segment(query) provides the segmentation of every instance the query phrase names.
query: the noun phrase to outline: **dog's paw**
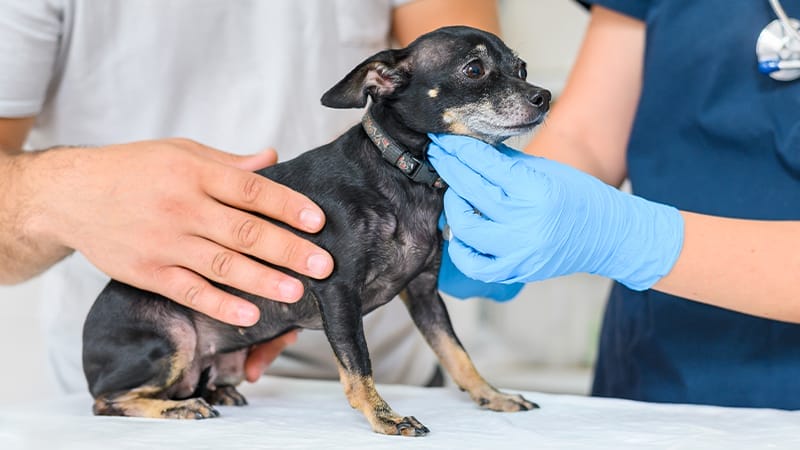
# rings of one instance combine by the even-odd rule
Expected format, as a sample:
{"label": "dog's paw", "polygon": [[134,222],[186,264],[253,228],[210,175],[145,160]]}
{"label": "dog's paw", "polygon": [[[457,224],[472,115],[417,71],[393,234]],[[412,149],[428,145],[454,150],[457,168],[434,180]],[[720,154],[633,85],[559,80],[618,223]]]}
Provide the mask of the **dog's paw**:
{"label": "dog's paw", "polygon": [[179,419],[203,419],[219,417],[219,412],[211,406],[202,398],[195,398],[179,401],[172,401],[168,407],[164,408],[161,412],[162,418]]}
{"label": "dog's paw", "polygon": [[213,390],[207,390],[202,397],[212,405],[231,406],[242,406],[247,405],[247,399],[233,386],[225,385],[223,386],[218,386]]}
{"label": "dog's paw", "polygon": [[471,398],[481,407],[495,411],[504,412],[509,412],[526,411],[540,408],[537,404],[529,401],[520,395],[516,394],[508,394],[501,392],[490,385],[485,384],[469,391]]}
{"label": "dog's paw", "polygon": [[478,396],[474,399],[480,406],[494,411],[505,412],[509,412],[526,411],[540,408],[537,404],[532,402],[517,394],[507,394],[494,390],[483,395]]}
{"label": "dog's paw", "polygon": [[201,398],[194,398],[183,400],[168,400],[143,397],[134,393],[126,393],[112,398],[102,395],[97,398],[93,407],[93,411],[95,415],[140,417],[164,419],[203,419],[217,417],[221,414]]}
{"label": "dog's paw", "polygon": [[415,417],[411,416],[404,417],[396,416],[397,417],[380,418],[378,423],[374,430],[379,433],[390,435],[398,435],[415,437],[418,436],[423,436],[429,433],[430,430],[416,419]]}

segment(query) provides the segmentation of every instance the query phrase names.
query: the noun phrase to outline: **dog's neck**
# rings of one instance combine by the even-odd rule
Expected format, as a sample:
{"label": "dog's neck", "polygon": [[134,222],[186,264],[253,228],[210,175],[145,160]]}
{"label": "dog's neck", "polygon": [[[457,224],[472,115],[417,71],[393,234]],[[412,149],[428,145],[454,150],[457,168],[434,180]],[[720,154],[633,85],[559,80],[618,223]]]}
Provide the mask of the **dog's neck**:
{"label": "dog's neck", "polygon": [[366,112],[362,120],[362,126],[370,139],[375,145],[383,158],[403,173],[413,181],[431,186],[435,188],[443,188],[447,186],[426,158],[425,150],[429,142],[427,136],[412,131],[402,126],[398,125],[398,121],[388,117],[389,112],[384,108],[371,106]]}

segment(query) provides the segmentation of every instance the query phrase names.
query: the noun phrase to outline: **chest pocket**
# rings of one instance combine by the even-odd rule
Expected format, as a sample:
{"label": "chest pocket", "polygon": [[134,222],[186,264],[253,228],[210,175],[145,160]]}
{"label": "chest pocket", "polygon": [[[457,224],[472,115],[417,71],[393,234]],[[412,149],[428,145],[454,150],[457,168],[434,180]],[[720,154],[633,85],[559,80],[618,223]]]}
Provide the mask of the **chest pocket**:
{"label": "chest pocket", "polygon": [[390,0],[334,0],[336,20],[340,42],[347,46],[383,46],[388,42],[391,20],[392,4]]}

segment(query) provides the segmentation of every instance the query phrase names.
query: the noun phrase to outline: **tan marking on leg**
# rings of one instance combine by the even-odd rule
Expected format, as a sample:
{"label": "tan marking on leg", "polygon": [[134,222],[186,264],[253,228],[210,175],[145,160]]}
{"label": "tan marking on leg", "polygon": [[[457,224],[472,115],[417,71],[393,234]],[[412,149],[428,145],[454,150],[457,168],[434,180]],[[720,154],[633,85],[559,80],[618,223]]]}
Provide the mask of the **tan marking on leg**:
{"label": "tan marking on leg", "polygon": [[168,400],[151,397],[162,392],[162,388],[148,386],[112,396],[101,395],[95,401],[93,410],[96,415],[127,416],[136,417],[185,419],[201,419],[219,416],[219,413],[204,400],[200,398],[195,398],[183,400]]}
{"label": "tan marking on leg", "polygon": [[[135,388],[128,391],[102,395],[98,396],[95,400],[93,410],[96,415],[103,415],[126,416],[156,418],[200,419],[220,416],[219,413],[204,400],[200,398],[193,398],[182,400],[171,400],[166,398],[169,390],[176,388],[176,383],[180,384],[183,378],[194,359],[194,351],[197,342],[193,339],[181,339],[174,342],[182,343],[169,360],[169,365],[165,382],[163,386],[148,385]],[[178,329],[172,332],[177,333]]]}
{"label": "tan marking on leg", "polygon": [[373,376],[358,376],[347,372],[342,366],[338,365],[340,379],[347,397],[352,407],[362,412],[375,432],[390,435],[419,436],[427,434],[429,430],[412,416],[405,417],[397,414],[392,409],[378,393],[374,384]]}
{"label": "tan marking on leg", "polygon": [[437,334],[431,344],[441,363],[459,387],[468,392],[471,398],[480,406],[491,410],[508,412],[528,410],[538,408],[538,405],[528,401],[521,396],[502,393],[492,386],[480,375],[466,352],[453,338],[445,334]]}
{"label": "tan marking on leg", "polygon": [[486,380],[480,375],[467,353],[450,336],[439,334],[432,343],[433,348],[435,352],[439,357],[441,363],[454,380],[459,387],[467,391],[473,390],[487,384]]}
{"label": "tan marking on leg", "polygon": [[191,353],[179,351],[173,355],[170,361],[170,368],[165,385],[165,388],[171,386],[179,380],[183,376],[184,372],[190,365],[194,358],[193,352]]}

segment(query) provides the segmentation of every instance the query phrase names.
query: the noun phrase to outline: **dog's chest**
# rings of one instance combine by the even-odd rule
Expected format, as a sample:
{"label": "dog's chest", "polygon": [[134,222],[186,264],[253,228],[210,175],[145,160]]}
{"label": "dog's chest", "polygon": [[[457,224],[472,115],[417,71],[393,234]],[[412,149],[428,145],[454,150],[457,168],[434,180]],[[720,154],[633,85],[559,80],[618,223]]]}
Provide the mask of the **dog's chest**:
{"label": "dog's chest", "polygon": [[374,241],[367,251],[368,255],[364,279],[365,290],[362,299],[362,308],[366,312],[390,300],[421,272],[431,269],[440,252],[440,240],[437,226],[438,218],[441,213],[441,199],[437,196],[421,196],[408,203],[405,207],[389,217],[384,216],[376,220],[375,227],[381,229],[381,233],[376,233]]}

